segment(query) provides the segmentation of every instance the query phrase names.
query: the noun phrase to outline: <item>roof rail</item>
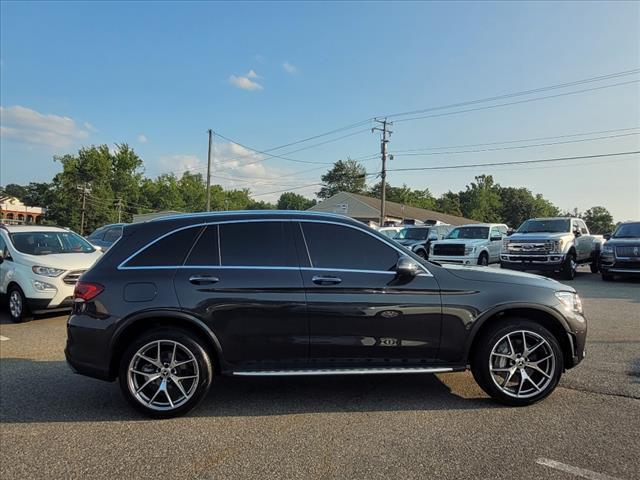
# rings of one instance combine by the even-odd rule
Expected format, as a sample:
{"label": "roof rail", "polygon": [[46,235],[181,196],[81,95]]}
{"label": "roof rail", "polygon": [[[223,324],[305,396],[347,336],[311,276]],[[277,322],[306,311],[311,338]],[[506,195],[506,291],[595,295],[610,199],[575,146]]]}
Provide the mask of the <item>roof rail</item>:
{"label": "roof rail", "polygon": [[309,216],[318,215],[323,216],[323,215],[341,218],[351,218],[344,215],[335,213],[318,211],[296,210],[231,210],[227,211],[223,211],[203,212],[191,213],[169,214],[165,216],[159,216],[145,221],[144,223],[149,222],[153,222],[163,220],[168,220],[184,218],[196,218],[209,216],[242,215],[250,215],[255,214],[262,215],[285,214],[294,215]]}

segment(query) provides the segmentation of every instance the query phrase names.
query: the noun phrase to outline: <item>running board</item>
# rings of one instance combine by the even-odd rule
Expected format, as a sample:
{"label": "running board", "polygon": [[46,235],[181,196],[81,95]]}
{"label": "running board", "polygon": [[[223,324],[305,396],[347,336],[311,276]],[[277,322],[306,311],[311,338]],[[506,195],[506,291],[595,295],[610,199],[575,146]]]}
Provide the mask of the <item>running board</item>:
{"label": "running board", "polygon": [[231,373],[235,376],[307,376],[330,375],[355,375],[378,374],[405,374],[428,373],[442,373],[455,371],[449,367],[407,367],[403,368],[383,367],[377,368],[373,368],[354,368],[332,369],[317,369],[295,370],[248,371],[235,371]]}

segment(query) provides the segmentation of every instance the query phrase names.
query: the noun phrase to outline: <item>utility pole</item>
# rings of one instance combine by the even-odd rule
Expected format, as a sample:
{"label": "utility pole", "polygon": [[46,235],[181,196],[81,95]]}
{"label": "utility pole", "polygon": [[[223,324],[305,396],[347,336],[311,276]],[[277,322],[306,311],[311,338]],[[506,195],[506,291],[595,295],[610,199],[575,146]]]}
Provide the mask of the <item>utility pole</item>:
{"label": "utility pole", "polygon": [[123,206],[121,198],[118,198],[117,201],[118,217],[118,223],[121,223],[122,206]]}
{"label": "utility pole", "polygon": [[80,235],[83,236],[84,234],[85,217],[86,207],[86,196],[89,191],[90,191],[87,182],[85,182],[83,186],[77,188],[81,189],[82,197],[81,210],[81,214]]}
{"label": "utility pole", "polygon": [[206,195],[206,212],[210,211],[210,198],[211,176],[212,152],[213,132],[210,128],[208,131],[209,144],[208,142],[208,159],[207,172]]}
{"label": "utility pole", "polygon": [[392,122],[388,122],[385,117],[383,120],[375,119],[376,122],[382,125],[382,127],[373,127],[371,132],[378,131],[382,132],[381,141],[381,196],[380,219],[379,225],[383,226],[386,215],[386,170],[387,150],[387,146],[389,142],[388,138],[393,132],[388,129]]}

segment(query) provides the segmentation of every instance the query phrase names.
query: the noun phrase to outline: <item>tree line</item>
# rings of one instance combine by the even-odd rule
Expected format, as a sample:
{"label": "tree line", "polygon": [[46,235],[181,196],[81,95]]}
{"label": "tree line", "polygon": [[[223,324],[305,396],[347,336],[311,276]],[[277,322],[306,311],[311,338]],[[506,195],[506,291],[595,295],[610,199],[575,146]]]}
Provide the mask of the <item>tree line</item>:
{"label": "tree line", "polygon": [[[83,196],[85,200],[85,233],[102,225],[119,221],[130,222],[134,214],[171,210],[185,212],[203,211],[206,203],[205,179],[201,173],[184,172],[180,177],[172,173],[160,175],[154,179],[145,177],[142,160],[128,144],[118,144],[113,150],[104,145],[81,148],[77,153],[53,157],[63,168],[50,182],[32,182],[26,185],[10,184],[0,188],[0,195],[15,196],[28,206],[46,206],[45,221],[80,231]],[[427,189],[412,189],[406,185],[398,187],[386,184],[386,200],[485,222],[505,223],[515,228],[528,218],[561,215],[582,216],[593,233],[605,233],[614,230],[613,218],[604,207],[594,207],[581,214],[576,210],[572,212],[561,212],[553,203],[523,187],[504,187],[496,183],[491,175],[479,175],[465,189],[458,192],[449,191],[437,197]],[[211,210],[268,209],[305,210],[316,204],[316,200],[307,198],[294,192],[283,192],[275,204],[254,199],[249,189],[226,189],[219,185],[211,185]],[[379,198],[381,193],[380,182],[368,188],[366,184],[367,172],[363,165],[353,160],[338,160],[321,178],[322,184],[316,195],[322,201],[341,191],[364,194]]]}

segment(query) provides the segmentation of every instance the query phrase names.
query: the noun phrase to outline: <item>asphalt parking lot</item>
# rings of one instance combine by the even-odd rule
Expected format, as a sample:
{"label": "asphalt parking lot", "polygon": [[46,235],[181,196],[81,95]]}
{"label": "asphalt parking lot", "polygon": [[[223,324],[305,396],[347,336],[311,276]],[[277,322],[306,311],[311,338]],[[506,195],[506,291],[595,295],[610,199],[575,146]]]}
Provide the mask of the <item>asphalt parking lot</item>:
{"label": "asphalt parking lot", "polygon": [[0,317],[0,474],[3,479],[44,478],[160,478],[234,479],[239,478],[308,478],[561,479],[640,479],[640,281],[603,282],[583,268],[573,283],[583,298],[589,321],[587,360],[564,376],[558,389],[544,402],[527,408],[507,408],[494,403],[477,387],[469,373],[433,375],[287,378],[218,378],[206,400],[187,417],[163,421],[150,421],[134,413],[121,397],[117,385],[74,375],[64,363],[65,317],[42,317],[25,324],[11,324],[3,311]]}

